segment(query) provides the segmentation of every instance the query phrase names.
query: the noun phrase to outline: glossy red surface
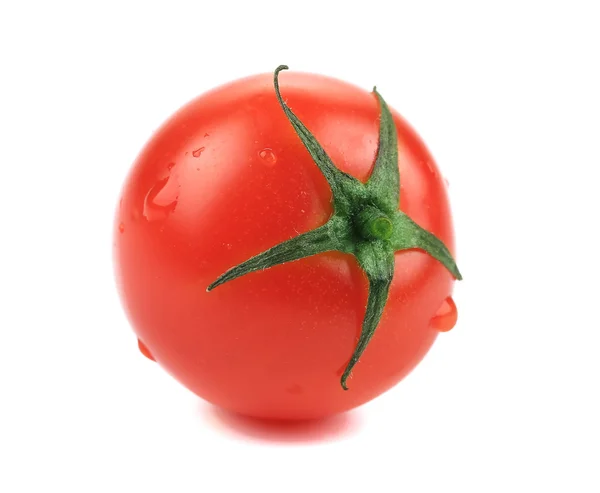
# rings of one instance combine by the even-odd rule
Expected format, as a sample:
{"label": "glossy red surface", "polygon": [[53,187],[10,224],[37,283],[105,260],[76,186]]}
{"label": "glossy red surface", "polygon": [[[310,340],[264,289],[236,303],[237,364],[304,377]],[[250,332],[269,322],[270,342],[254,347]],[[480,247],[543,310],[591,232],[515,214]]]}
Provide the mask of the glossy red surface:
{"label": "glossy red surface", "polygon": [[[292,419],[321,417],[349,409],[371,400],[397,383],[423,358],[441,329],[432,320],[452,291],[453,278],[442,265],[421,251],[397,252],[395,275],[388,303],[379,327],[348,383],[350,390],[343,392],[339,380],[356,344],[366,306],[367,281],[353,257],[338,253],[323,254],[242,277],[208,293],[205,287],[227,269],[279,243],[324,223],[331,213],[331,191],[276,102],[271,73],[243,79],[211,91],[187,104],[163,125],[143,149],[126,180],[115,223],[115,264],[119,289],[128,317],[145,351],[178,380],[202,398],[225,408],[253,416]],[[309,74],[284,72],[280,77],[282,95],[296,114],[310,129],[339,168],[366,182],[373,164],[378,140],[378,104],[373,94],[337,80]],[[445,182],[426,147],[408,124],[394,112],[399,139],[399,163],[401,178],[401,209],[453,249],[453,233]]]}

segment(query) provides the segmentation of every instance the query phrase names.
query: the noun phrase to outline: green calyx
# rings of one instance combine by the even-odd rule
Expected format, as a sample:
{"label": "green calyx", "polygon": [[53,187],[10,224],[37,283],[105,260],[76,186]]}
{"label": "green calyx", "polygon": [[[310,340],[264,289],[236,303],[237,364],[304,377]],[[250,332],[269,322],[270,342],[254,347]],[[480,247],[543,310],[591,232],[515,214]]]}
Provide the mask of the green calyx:
{"label": "green calyx", "polygon": [[274,85],[277,98],[293,128],[327,181],[332,191],[334,212],[325,225],[281,243],[230,269],[208,286],[207,291],[246,274],[310,256],[331,251],[338,251],[354,255],[369,280],[369,291],[366,310],[359,339],[341,378],[341,387],[348,391],[347,380],[374,334],[385,308],[394,273],[394,254],[399,251],[411,249],[421,249],[444,265],[456,279],[462,279],[455,262],[446,246],[434,235],[420,227],[399,209],[400,189],[397,131],[387,104],[374,88],[380,107],[379,142],[374,168],[366,184],[337,168],[316,139],[286,104],[280,93],[278,78],[279,72],[289,68],[283,64],[274,71]]}

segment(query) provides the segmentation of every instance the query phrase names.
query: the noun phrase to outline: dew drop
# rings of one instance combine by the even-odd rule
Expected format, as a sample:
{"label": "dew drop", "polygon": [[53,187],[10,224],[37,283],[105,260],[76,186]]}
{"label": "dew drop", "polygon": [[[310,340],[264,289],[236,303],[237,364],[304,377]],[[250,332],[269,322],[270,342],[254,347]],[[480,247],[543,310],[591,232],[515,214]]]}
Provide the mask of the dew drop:
{"label": "dew drop", "polygon": [[430,322],[430,327],[435,330],[442,332],[446,332],[452,329],[455,325],[457,321],[457,309],[452,297],[447,297],[443,302]]}
{"label": "dew drop", "polygon": [[144,200],[143,211],[144,217],[150,222],[166,219],[175,209],[178,199],[179,187],[175,180],[171,176],[171,172],[174,166],[167,166],[168,173],[167,176],[157,181],[147,193]]}
{"label": "dew drop", "polygon": [[144,356],[153,361],[156,361],[154,357],[153,357],[151,353],[145,345],[139,338],[138,341],[138,347],[140,351]]}
{"label": "dew drop", "polygon": [[124,233],[125,229],[125,226],[123,222],[121,222],[118,227],[118,229],[121,234]]}
{"label": "dew drop", "polygon": [[433,176],[435,173],[434,165],[432,161],[428,160],[426,160],[426,164],[429,171]]}
{"label": "dew drop", "polygon": [[205,149],[205,147],[199,147],[201,148],[196,149],[192,152],[192,156],[196,158],[200,157],[200,156]]}
{"label": "dew drop", "polygon": [[277,161],[277,158],[275,154],[272,149],[268,148],[264,148],[259,152],[259,156],[266,165],[271,166],[275,165]]}

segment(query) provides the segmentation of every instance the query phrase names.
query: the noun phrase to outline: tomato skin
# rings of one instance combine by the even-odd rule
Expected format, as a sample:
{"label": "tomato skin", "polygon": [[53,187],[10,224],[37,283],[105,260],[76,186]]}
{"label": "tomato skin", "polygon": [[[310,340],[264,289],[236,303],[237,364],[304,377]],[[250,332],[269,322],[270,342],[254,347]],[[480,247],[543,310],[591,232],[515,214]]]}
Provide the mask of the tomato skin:
{"label": "tomato skin", "polygon": [[[121,298],[135,332],[154,359],[186,387],[216,405],[251,416],[284,419],[318,418],[351,409],[386,391],[408,374],[427,352],[439,332],[430,323],[452,290],[453,277],[443,266],[422,251],[396,252],[395,276],[383,317],[371,342],[348,382],[349,391],[342,390],[339,380],[359,337],[369,286],[354,257],[339,253],[322,254],[241,277],[207,294],[206,287],[229,268],[277,244],[325,223],[331,213],[331,190],[284,115],[276,99],[271,73],[238,80],[202,95],[179,110],[152,137],[136,161],[126,181],[115,223],[115,270]],[[281,91],[290,107],[315,136],[339,168],[364,182],[368,178],[377,151],[379,106],[373,94],[338,80],[310,74],[289,72],[280,75]],[[398,134],[402,210],[454,250],[452,223],[444,181],[426,147],[406,121],[393,111]]]}

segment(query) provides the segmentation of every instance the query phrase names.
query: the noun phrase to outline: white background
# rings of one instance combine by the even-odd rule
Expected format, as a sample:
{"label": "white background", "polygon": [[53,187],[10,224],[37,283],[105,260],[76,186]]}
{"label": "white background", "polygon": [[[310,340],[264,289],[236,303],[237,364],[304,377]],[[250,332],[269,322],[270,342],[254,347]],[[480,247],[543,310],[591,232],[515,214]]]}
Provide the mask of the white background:
{"label": "white background", "polygon": [[[597,1],[409,2],[259,1],[139,2],[3,1],[0,8],[0,268],[0,492],[148,492],[295,491],[464,492],[600,492],[600,344],[598,235],[600,146],[600,18]],[[421,365],[394,390],[354,412],[325,422],[287,427],[263,425],[224,414],[200,401],[140,354],[117,299],[112,276],[111,240],[113,213],[124,175],[152,131],[181,104],[214,86],[245,75],[270,71],[284,62],[294,70],[316,72],[344,79],[370,90],[374,84],[422,135],[449,181],[457,235],[458,261],[466,280],[455,287],[460,321],[452,332],[442,335]]]}

